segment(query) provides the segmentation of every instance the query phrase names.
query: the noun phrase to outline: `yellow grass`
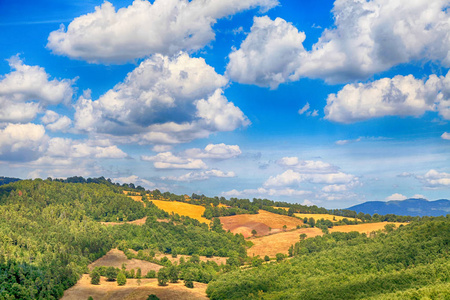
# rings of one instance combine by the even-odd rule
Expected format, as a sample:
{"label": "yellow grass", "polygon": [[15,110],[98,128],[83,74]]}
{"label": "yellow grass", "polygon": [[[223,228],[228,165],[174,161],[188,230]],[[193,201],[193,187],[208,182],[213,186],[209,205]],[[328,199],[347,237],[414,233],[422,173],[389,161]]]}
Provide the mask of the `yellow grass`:
{"label": "yellow grass", "polygon": [[181,215],[190,217],[204,223],[209,224],[211,221],[201,216],[205,212],[205,207],[181,202],[170,201],[156,200],[150,200],[159,208],[167,212],[172,213],[172,212]]}
{"label": "yellow grass", "polygon": [[109,282],[102,276],[99,285],[94,285],[90,284],[90,278],[88,274],[84,274],[74,287],[70,288],[64,292],[63,300],[84,300],[91,296],[96,300],[146,300],[150,294],[155,294],[159,299],[164,300],[180,299],[187,300],[195,300],[197,299],[208,300],[206,293],[207,284],[194,282],[194,289],[187,288],[181,280],[177,283],[169,283],[168,286],[158,286],[157,279],[148,279],[142,278],[139,285],[138,279],[127,279],[126,285],[118,287],[117,282]]}
{"label": "yellow grass", "polygon": [[[346,217],[338,216],[327,214],[314,214],[298,213],[294,213],[294,217],[295,216],[302,219],[307,218],[312,218],[316,221],[322,219],[322,218],[326,220],[335,221],[339,221],[345,218],[346,218]],[[355,218],[349,218],[347,217],[348,221],[349,220],[355,220]]]}
{"label": "yellow grass", "polygon": [[[268,236],[258,237],[250,240],[255,244],[247,251],[249,256],[258,255],[262,257],[265,255],[272,257],[276,255],[276,253],[281,253],[288,254],[289,247],[299,241],[299,235],[303,233],[307,234],[307,238],[317,236],[323,234],[321,230],[317,228],[301,228],[301,229],[273,234]],[[386,224],[395,224],[397,228],[402,224],[406,225],[407,223],[380,222],[378,223],[371,223],[352,225],[335,226],[329,229],[329,233],[336,232],[346,232],[357,231],[361,233],[369,234],[373,231],[383,230]]]}

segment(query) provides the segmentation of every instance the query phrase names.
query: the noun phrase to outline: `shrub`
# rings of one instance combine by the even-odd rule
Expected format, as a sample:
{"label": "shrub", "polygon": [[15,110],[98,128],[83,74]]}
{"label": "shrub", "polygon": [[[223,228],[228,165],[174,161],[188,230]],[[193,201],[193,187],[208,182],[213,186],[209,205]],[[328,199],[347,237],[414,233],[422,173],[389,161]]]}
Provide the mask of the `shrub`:
{"label": "shrub", "polygon": [[156,278],[156,271],[152,270],[149,270],[146,275],[145,277],[148,278]]}
{"label": "shrub", "polygon": [[90,275],[91,279],[91,284],[95,285],[99,285],[100,283],[100,272],[99,274],[98,270],[94,269],[91,273]]}
{"label": "shrub", "polygon": [[184,285],[188,288],[194,288],[194,285],[192,280],[185,280]]}
{"label": "shrub", "polygon": [[126,284],[126,277],[124,273],[123,272],[119,272],[119,274],[117,276],[117,284],[120,286],[122,286]]}

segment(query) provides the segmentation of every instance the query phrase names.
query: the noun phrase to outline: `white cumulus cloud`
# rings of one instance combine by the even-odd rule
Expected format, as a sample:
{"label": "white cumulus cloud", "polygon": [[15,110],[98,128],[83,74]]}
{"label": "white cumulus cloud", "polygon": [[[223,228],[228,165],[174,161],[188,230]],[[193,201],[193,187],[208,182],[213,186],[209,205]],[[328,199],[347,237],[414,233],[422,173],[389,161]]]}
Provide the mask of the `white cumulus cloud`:
{"label": "white cumulus cloud", "polygon": [[238,156],[242,153],[238,145],[227,145],[223,143],[219,144],[209,144],[203,149],[196,148],[188,149],[184,152],[186,156],[192,158],[201,158],[224,159],[228,159],[233,158]]}
{"label": "white cumulus cloud", "polygon": [[440,115],[446,119],[450,119],[450,76],[450,72],[445,76],[430,75],[427,80],[416,79],[412,75],[404,76],[398,75],[393,78],[384,78],[368,83],[349,84],[344,86],[337,94],[329,94],[327,100],[327,104],[324,110],[326,119],[336,122],[343,123],[351,123],[379,117],[390,116],[413,116],[418,117],[429,111],[438,111]]}
{"label": "white cumulus cloud", "polygon": [[251,31],[238,49],[233,50],[229,55],[230,61],[227,67],[227,74],[237,82],[275,88],[281,83],[293,81],[303,77],[323,79],[330,83],[340,83],[368,78],[372,75],[389,69],[394,66],[412,61],[438,61],[445,67],[450,67],[450,29],[448,0],[420,0],[412,2],[407,0],[339,0],[334,2],[333,10],[334,24],[331,28],[324,30],[318,40],[309,51],[305,50],[302,43],[305,39],[305,34],[286,21],[279,18],[272,20],[266,17],[255,18]]}
{"label": "white cumulus cloud", "polygon": [[25,123],[32,121],[35,117],[49,105],[56,105],[62,102],[67,103],[71,100],[73,93],[72,85],[75,81],[66,79],[60,80],[54,79],[50,80],[50,76],[43,67],[25,65],[18,55],[10,58],[8,61],[12,71],[9,73],[0,77],[0,108],[0,122]]}
{"label": "white cumulus cloud", "polygon": [[278,5],[278,0],[195,0],[191,1],[183,0],[156,0],[152,3],[145,0],[135,0],[130,6],[116,10],[110,2],[106,1],[93,12],[77,17],[68,25],[67,29],[62,25],[60,29],[50,33],[47,46],[55,53],[95,63],[122,63],[157,53],[172,55],[182,51],[189,51],[201,49],[216,37],[212,27],[218,19],[235,14],[241,11],[257,7],[264,11]]}
{"label": "white cumulus cloud", "polygon": [[406,200],[407,198],[407,197],[403,195],[398,193],[395,193],[390,196],[389,196],[384,199],[388,201],[397,200]]}
{"label": "white cumulus cloud", "polygon": [[141,160],[146,161],[152,161],[155,168],[160,169],[206,169],[207,165],[200,159],[196,159],[186,158],[174,155],[172,152],[163,152],[158,154],[155,156],[141,156]]}
{"label": "white cumulus cloud", "polygon": [[144,143],[169,144],[188,142],[194,139],[207,137],[210,133],[220,131],[230,131],[250,123],[241,110],[237,107],[224,96],[222,89],[227,83],[227,79],[216,73],[212,67],[206,64],[203,58],[191,58],[185,53],[181,53],[175,57],[171,58],[160,55],[155,55],[145,60],[134,70],[128,74],[125,80],[94,101],[85,97],[80,97],[75,106],[75,128],[80,131],[121,136],[127,136],[128,141]]}

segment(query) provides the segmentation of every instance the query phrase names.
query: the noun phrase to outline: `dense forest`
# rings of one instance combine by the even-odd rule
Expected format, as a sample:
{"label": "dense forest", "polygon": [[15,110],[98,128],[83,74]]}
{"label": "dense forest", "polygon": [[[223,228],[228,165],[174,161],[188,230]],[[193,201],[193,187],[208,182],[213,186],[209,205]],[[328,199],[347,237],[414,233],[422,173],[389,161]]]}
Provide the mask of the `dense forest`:
{"label": "dense forest", "polygon": [[[246,257],[246,242],[242,236],[225,233],[219,225],[210,227],[193,219],[170,216],[148,202],[146,206],[123,195],[122,188],[110,183],[72,183],[38,179],[17,181],[0,187],[0,299],[57,299],[61,297],[64,290],[75,284],[81,274],[87,272],[87,265],[114,247],[123,247],[138,250],[145,248],[168,253],[176,251],[180,254],[214,255]],[[99,221],[133,220],[148,215],[147,223],[143,226],[124,225],[113,227],[104,226]],[[157,222],[156,218],[167,218],[169,222]]]}
{"label": "dense forest", "polygon": [[356,232],[327,234],[323,236],[299,241],[295,247],[294,258],[279,263],[272,263],[246,270],[235,270],[211,282],[206,292],[211,299],[397,299],[420,299],[428,297],[435,299],[446,299],[450,293],[450,216],[435,218],[425,218],[396,230],[388,229],[389,233],[376,233],[370,237]]}

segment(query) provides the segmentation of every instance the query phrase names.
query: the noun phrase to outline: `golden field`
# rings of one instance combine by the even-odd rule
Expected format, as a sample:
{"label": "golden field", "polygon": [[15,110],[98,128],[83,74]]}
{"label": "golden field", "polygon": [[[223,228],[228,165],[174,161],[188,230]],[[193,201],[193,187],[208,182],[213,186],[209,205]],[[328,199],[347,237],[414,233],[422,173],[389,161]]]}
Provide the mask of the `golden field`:
{"label": "golden field", "polygon": [[205,207],[181,202],[170,201],[156,200],[149,200],[152,202],[159,208],[169,213],[177,213],[177,214],[190,217],[204,223],[209,224],[211,221],[201,216],[205,212]]}

